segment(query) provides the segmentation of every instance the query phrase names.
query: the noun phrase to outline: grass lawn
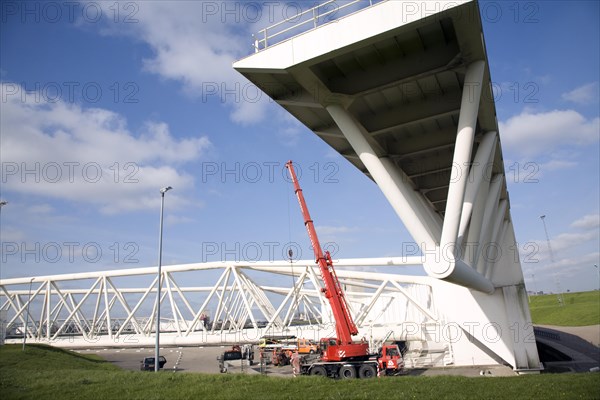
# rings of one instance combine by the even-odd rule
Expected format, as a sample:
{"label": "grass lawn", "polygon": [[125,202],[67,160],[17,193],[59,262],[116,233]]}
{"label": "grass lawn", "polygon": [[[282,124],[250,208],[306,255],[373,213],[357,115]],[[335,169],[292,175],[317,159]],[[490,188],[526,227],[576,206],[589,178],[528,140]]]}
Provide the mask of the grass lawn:
{"label": "grass lawn", "polygon": [[190,373],[123,371],[96,357],[86,356],[45,346],[30,346],[22,353],[20,344],[0,346],[0,398],[4,400],[17,399],[194,399],[210,400],[215,399],[391,399],[533,399],[599,399],[600,374],[596,373],[552,375],[548,374],[510,377],[484,377],[471,378],[451,376],[425,377],[395,377],[366,380],[335,380],[311,377],[289,378],[274,378],[259,376],[194,374]]}
{"label": "grass lawn", "polygon": [[556,295],[539,295],[530,297],[530,307],[533,324],[537,324],[563,326],[584,326],[600,324],[600,291],[589,291],[591,292],[563,293],[564,306],[560,306]]}

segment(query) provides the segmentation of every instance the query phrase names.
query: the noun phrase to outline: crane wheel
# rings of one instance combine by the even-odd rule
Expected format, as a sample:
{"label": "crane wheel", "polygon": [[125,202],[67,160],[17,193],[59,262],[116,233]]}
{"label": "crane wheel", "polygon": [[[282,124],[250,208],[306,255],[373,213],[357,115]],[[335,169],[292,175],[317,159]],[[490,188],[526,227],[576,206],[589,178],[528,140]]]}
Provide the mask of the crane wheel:
{"label": "crane wheel", "polygon": [[342,379],[352,379],[356,378],[357,372],[356,374],[356,369],[352,366],[342,366],[339,371],[339,377]]}
{"label": "crane wheel", "polygon": [[316,366],[312,368],[310,372],[310,375],[315,376],[321,376],[325,377],[327,376],[327,372],[324,366]]}
{"label": "crane wheel", "polygon": [[376,367],[370,364],[365,364],[360,366],[358,373],[360,378],[362,379],[369,378],[373,378],[377,376]]}

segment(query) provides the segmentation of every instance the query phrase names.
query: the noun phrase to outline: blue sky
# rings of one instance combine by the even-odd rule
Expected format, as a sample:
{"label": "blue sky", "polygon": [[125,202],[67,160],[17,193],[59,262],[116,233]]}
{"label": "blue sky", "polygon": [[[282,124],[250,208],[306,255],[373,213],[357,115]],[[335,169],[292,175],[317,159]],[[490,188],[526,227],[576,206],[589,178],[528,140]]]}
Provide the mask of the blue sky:
{"label": "blue sky", "polygon": [[[175,188],[166,197],[163,264],[223,260],[281,259],[290,241],[299,244],[295,257],[312,257],[292,188],[283,176],[284,163],[291,158],[303,169],[302,184],[321,238],[338,258],[402,255],[402,244],[413,241],[375,185],[231,69],[231,62],[251,53],[252,34],[281,17],[291,6],[279,2],[257,19],[253,2],[3,2],[1,11],[0,46],[2,199],[8,201],[1,214],[2,278],[156,265],[160,188],[169,184]],[[580,291],[598,288],[599,240],[599,29],[600,13],[598,1],[480,2],[499,121],[514,224],[528,288],[553,292],[557,276],[562,290]],[[555,261],[550,259],[540,215],[545,215]]]}

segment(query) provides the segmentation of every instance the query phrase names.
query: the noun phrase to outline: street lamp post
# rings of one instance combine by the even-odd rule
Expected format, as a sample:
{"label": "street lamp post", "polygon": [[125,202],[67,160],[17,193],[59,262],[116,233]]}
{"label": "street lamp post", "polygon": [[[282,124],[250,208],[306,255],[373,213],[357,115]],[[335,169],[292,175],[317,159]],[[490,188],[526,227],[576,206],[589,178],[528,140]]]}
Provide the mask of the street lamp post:
{"label": "street lamp post", "polygon": [[[1,200],[0,203],[0,230],[1,228],[1,211],[4,206],[8,204],[8,202],[3,200]],[[2,257],[0,257],[0,272],[1,270],[1,269]],[[0,240],[1,238],[1,230],[0,232]],[[1,246],[1,242],[0,244]]]}
{"label": "street lamp post", "polygon": [[600,289],[600,269],[597,264],[594,264],[594,266],[597,270],[598,275],[598,279],[599,291]]}
{"label": "street lamp post", "polygon": [[160,308],[161,286],[161,275],[162,253],[162,244],[163,224],[163,220],[164,198],[166,192],[172,189],[172,186],[168,186],[160,189],[161,197],[160,219],[159,234],[159,245],[158,268],[158,285],[156,305],[156,334],[155,355],[154,364],[155,368],[155,372],[159,372],[159,356],[160,334]]}
{"label": "street lamp post", "polygon": [[[1,201],[0,202],[0,218],[1,216],[1,211],[4,206],[8,204],[8,202],[3,200]],[[0,220],[0,228],[1,226],[1,218]]]}

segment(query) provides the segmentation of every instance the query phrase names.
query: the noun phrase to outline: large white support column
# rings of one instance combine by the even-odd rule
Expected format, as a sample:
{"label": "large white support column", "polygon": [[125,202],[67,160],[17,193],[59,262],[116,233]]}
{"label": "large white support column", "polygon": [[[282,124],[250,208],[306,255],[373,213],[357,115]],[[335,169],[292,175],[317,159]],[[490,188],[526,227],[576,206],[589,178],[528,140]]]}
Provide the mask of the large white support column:
{"label": "large white support column", "polygon": [[470,164],[481,93],[485,63],[484,61],[476,61],[468,66],[463,87],[462,100],[453,160],[453,167],[458,169],[458,175],[451,180],[448,193],[443,227],[440,245],[442,248],[449,245],[455,245],[458,234],[466,187],[469,175],[467,172]]}
{"label": "large white support column", "polygon": [[471,219],[472,214],[475,201],[482,185],[481,184],[484,178],[491,179],[491,164],[493,160],[494,151],[497,141],[497,133],[493,131],[485,134],[480,144],[475,157],[473,165],[470,170],[462,210],[458,233],[457,243],[457,247],[461,245],[467,227]]}
{"label": "large white support column", "polygon": [[508,202],[506,199],[500,201],[495,212],[493,224],[491,224],[482,242],[480,243],[482,251],[479,258],[477,268],[484,276],[487,276],[488,270],[496,257],[494,251],[499,251],[499,245],[495,241],[503,226],[503,222],[508,211]]}
{"label": "large white support column", "polygon": [[474,267],[476,264],[478,272],[483,273],[483,267],[484,265],[479,262],[482,255],[483,248],[489,240],[489,234],[494,216],[500,199],[502,184],[503,186],[503,176],[498,174],[493,177],[486,202],[481,225],[479,229],[479,236],[476,240],[477,244],[476,254],[474,260]]}
{"label": "large white support column", "polygon": [[387,158],[379,158],[361,130],[361,127],[343,107],[335,104],[325,107],[353,148],[400,218],[411,235],[421,248],[424,246],[430,249],[435,249],[437,232],[439,229],[424,222],[432,220],[427,211],[416,197],[418,195],[411,186],[409,178],[401,175],[396,166]]}
{"label": "large white support column", "polygon": [[[491,242],[499,244],[505,244],[505,237],[509,229],[510,225],[510,221],[508,219],[504,219],[502,225],[502,227],[498,233],[498,235],[492,238]],[[484,270],[484,274],[488,279],[493,280],[494,276],[494,271],[495,273],[497,263],[492,264],[488,265],[489,267]],[[509,210],[505,211],[508,215]],[[500,246],[500,250],[502,249]]]}
{"label": "large white support column", "polygon": [[[342,106],[335,104],[325,107],[332,117],[394,209],[431,264],[436,265],[443,265],[444,270],[431,271],[426,260],[425,268],[429,275],[441,279],[487,293],[492,293],[494,288],[491,282],[461,260],[455,260],[451,253],[450,257],[441,254],[437,239],[441,234],[439,227],[432,223],[431,210],[426,209],[422,202],[417,198],[418,195],[410,184],[410,179],[387,158],[379,158],[366,139],[364,130]],[[458,220],[456,229],[458,232]]]}
{"label": "large white support column", "polygon": [[[495,289],[491,281],[475,270],[461,259],[457,259],[456,255],[460,245],[457,241],[469,175],[469,170],[479,107],[485,65],[485,61],[476,61],[468,66],[463,87],[462,100],[453,160],[453,167],[458,172],[457,176],[453,176],[450,183],[442,232],[439,247],[433,255],[428,253],[424,268],[430,276],[487,293],[493,293]],[[489,134],[486,138],[480,159],[489,158],[495,139],[495,135]],[[477,173],[478,181],[469,199],[473,201],[477,197],[478,187],[483,176],[483,170]],[[472,210],[472,205],[467,213],[469,218]]]}
{"label": "large white support column", "polygon": [[463,246],[465,249],[465,260],[469,262],[469,265],[475,266],[476,264],[481,228],[483,221],[486,204],[490,188],[492,177],[489,177],[482,182],[479,192],[476,197],[470,220],[466,243],[463,239]]}

